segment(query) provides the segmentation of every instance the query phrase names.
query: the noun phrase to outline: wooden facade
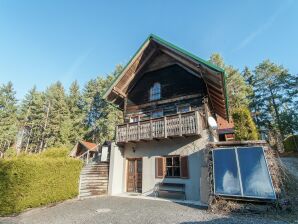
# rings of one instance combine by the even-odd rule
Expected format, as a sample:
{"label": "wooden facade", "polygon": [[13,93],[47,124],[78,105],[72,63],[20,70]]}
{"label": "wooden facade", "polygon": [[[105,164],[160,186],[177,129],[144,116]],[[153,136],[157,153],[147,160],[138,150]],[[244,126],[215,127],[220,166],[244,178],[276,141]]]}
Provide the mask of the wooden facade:
{"label": "wooden facade", "polygon": [[[116,142],[119,143],[143,141],[148,140],[193,135],[200,135],[201,130],[206,128],[206,114],[208,113],[213,115],[217,114],[224,118],[228,118],[226,99],[224,74],[223,70],[176,47],[152,35],[142,46],[120,75],[111,86],[104,96],[107,100],[119,106],[123,111],[124,119],[124,123],[117,126],[116,135]],[[156,98],[152,99],[152,90],[154,86],[160,89]]]}

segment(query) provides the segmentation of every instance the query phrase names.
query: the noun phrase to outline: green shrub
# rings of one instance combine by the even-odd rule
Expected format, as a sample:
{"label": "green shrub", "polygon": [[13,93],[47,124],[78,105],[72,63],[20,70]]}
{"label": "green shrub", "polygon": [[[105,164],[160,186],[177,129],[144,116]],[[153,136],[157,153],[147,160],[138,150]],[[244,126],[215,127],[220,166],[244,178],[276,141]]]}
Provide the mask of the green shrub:
{"label": "green shrub", "polygon": [[232,116],[233,118],[235,130],[235,136],[236,140],[258,140],[258,132],[255,124],[252,118],[249,110],[245,107],[241,108],[234,109]]}
{"label": "green shrub", "polygon": [[60,147],[56,148],[49,148],[45,150],[45,151],[40,154],[41,157],[58,158],[63,158],[64,156],[64,158],[68,157],[70,150],[68,148],[64,147]]}
{"label": "green shrub", "polygon": [[292,135],[288,137],[283,141],[285,151],[288,152],[294,152],[298,150],[298,135]]}
{"label": "green shrub", "polygon": [[75,197],[78,193],[78,182],[82,163],[78,160],[70,158],[52,158],[44,156],[19,156],[21,157],[11,158],[0,160],[0,215],[6,215],[20,212],[27,208],[32,208],[64,200]]}
{"label": "green shrub", "polygon": [[14,157],[18,154],[16,154],[16,149],[15,149],[11,147],[9,148],[5,151],[5,157],[10,157],[8,158]]}

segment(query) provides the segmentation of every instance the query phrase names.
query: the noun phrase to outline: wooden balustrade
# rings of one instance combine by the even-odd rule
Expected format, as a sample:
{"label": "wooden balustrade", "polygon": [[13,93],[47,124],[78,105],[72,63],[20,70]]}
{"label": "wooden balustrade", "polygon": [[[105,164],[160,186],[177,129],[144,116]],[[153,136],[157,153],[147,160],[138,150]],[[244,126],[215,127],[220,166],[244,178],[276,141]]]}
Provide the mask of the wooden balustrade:
{"label": "wooden balustrade", "polygon": [[159,139],[171,137],[175,137],[193,135],[199,135],[203,127],[202,118],[198,111],[191,111],[193,112],[188,112],[149,120],[137,122],[118,125],[116,129],[116,143],[135,142],[143,140]]}

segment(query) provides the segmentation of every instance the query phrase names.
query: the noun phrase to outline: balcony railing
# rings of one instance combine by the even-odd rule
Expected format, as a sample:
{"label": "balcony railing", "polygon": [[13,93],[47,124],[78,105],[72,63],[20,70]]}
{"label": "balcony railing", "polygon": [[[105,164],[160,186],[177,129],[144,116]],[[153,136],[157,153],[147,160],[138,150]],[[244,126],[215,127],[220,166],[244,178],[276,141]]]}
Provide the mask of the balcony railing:
{"label": "balcony railing", "polygon": [[118,125],[116,131],[116,143],[135,142],[145,140],[160,139],[174,137],[195,135],[199,135],[203,129],[203,125],[202,118],[199,111],[191,111],[193,112],[188,112],[164,117],[137,122]]}

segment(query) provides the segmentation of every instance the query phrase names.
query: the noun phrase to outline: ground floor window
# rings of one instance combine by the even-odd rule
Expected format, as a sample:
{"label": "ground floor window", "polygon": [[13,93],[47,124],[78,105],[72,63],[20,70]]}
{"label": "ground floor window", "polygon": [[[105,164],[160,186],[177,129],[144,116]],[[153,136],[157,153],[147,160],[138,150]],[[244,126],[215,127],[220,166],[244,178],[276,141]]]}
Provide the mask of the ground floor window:
{"label": "ground floor window", "polygon": [[188,171],[188,156],[184,156],[175,155],[171,156],[166,156],[156,157],[155,160],[155,170],[156,178],[189,178]]}
{"label": "ground floor window", "polygon": [[180,157],[178,156],[173,156],[169,157],[166,157],[166,177],[180,177]]}

